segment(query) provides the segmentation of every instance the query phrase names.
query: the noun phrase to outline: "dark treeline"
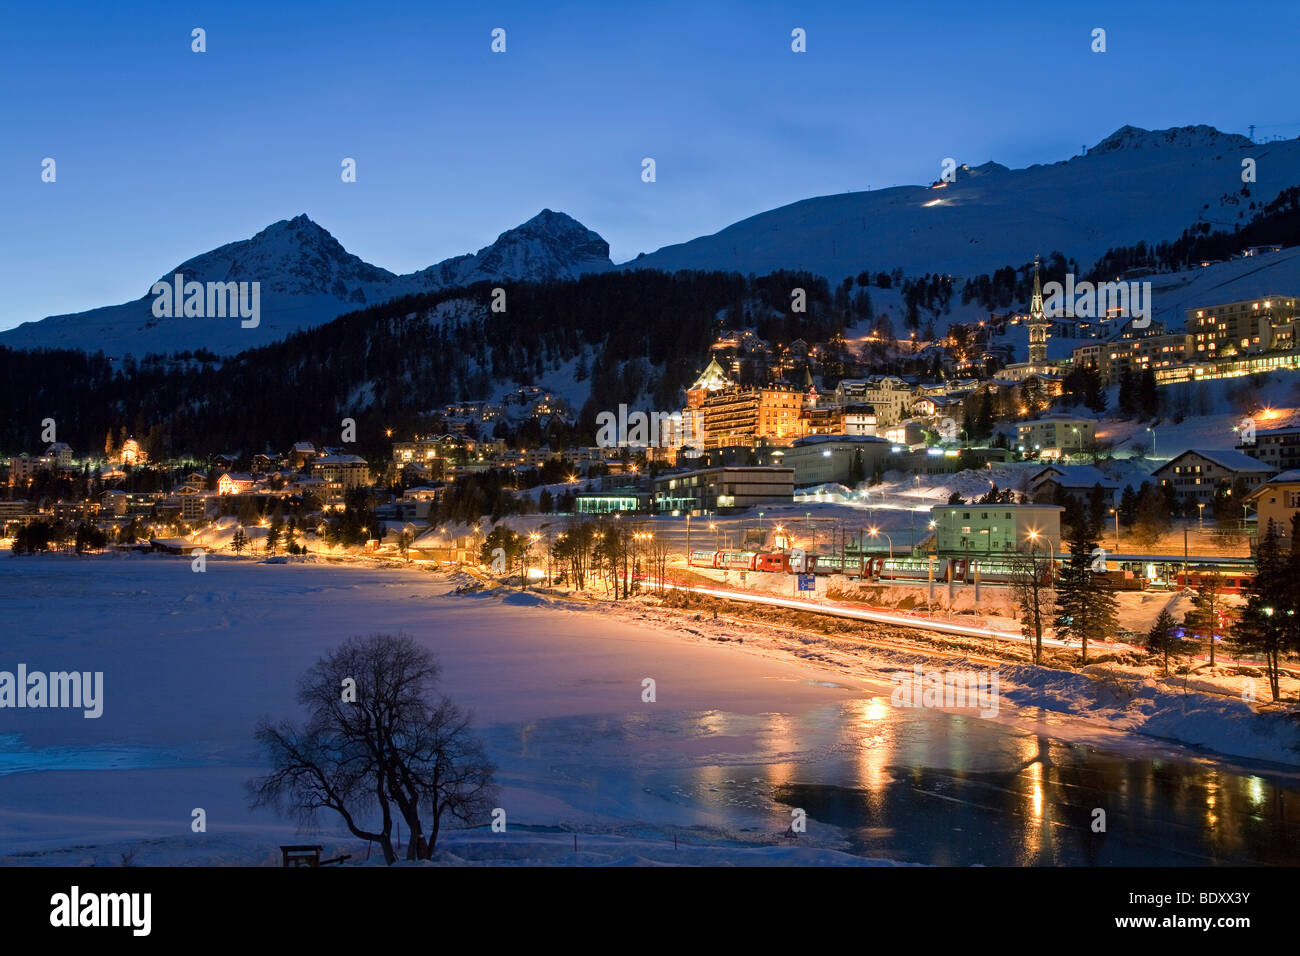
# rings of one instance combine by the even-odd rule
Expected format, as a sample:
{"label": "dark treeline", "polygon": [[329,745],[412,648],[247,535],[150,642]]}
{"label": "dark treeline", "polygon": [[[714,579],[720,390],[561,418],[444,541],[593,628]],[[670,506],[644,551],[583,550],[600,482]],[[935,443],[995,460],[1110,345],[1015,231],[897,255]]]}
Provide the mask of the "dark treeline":
{"label": "dark treeline", "polygon": [[[1101,257],[1087,277],[1089,281],[1110,280],[1130,269],[1147,268],[1157,271],[1181,271],[1208,260],[1227,260],[1239,254],[1246,247],[1266,245],[1294,246],[1300,243],[1300,186],[1285,189],[1270,203],[1250,203],[1249,210],[1258,210],[1250,222],[1231,232],[1221,230],[1211,231],[1211,223],[1200,222],[1184,231],[1178,240],[1150,244],[1141,242],[1133,246],[1114,248]],[[1242,194],[1249,197],[1249,187],[1243,187]]]}
{"label": "dark treeline", "polygon": [[[977,303],[990,311],[1005,311],[1027,305],[1031,300],[1034,270],[1031,262],[1018,267],[1005,266],[991,273],[968,278],[962,286],[961,295],[961,304]],[[1060,251],[1053,251],[1040,264],[1039,273],[1040,283],[1044,285],[1051,281],[1063,282],[1067,273],[1078,271],[1077,263],[1072,259],[1067,259]]]}
{"label": "dark treeline", "polygon": [[[101,450],[110,429],[134,434],[154,457],[281,450],[297,439],[338,445],[341,418],[357,420],[357,453],[378,456],[387,451],[386,428],[397,438],[428,427],[428,413],[451,401],[490,399],[514,384],[530,384],[556,366],[579,357],[574,377],[590,380],[594,406],[611,409],[642,387],[661,408],[675,408],[734,303],[744,303],[744,323],[772,342],[827,340],[841,327],[826,280],[803,273],[780,273],[758,278],[725,273],[629,271],[587,276],[575,281],[507,285],[507,311],[491,313],[492,283],[408,297],[364,309],[222,362],[205,353],[117,361],[72,350],[0,351],[0,450],[39,451],[42,420],[55,419],[59,438],[83,453]],[[806,290],[806,313],[791,314],[791,289]]]}
{"label": "dark treeline", "polygon": [[[1285,189],[1270,203],[1251,203],[1245,212],[1253,211],[1255,216],[1249,222],[1232,231],[1213,231],[1210,222],[1200,222],[1185,230],[1177,240],[1154,243],[1140,242],[1132,246],[1112,248],[1100,257],[1083,279],[1087,281],[1112,281],[1132,269],[1149,269],[1156,272],[1183,271],[1206,261],[1232,259],[1247,247],[1269,245],[1300,246],[1300,186]],[[971,277],[962,286],[961,303],[976,302],[991,311],[1003,311],[1027,304],[1031,296],[1033,271],[1031,263],[1018,267],[1006,266],[992,273]],[[1054,250],[1040,265],[1040,279],[1043,284],[1054,281],[1062,284],[1067,273],[1080,274],[1078,263]],[[1242,194],[1248,198],[1250,192],[1246,186]]]}

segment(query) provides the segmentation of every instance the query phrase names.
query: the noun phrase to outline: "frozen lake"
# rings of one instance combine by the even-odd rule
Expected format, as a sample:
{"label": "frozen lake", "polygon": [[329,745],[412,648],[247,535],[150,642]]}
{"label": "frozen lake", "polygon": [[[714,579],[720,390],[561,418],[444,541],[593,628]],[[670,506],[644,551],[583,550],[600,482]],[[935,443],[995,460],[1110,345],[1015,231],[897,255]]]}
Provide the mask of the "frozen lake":
{"label": "frozen lake", "polygon": [[[232,833],[273,845],[293,837],[292,826],[268,813],[248,811],[241,785],[262,768],[250,731],[260,716],[293,716],[296,677],[318,657],[349,635],[404,631],[440,655],[445,691],[471,709],[499,769],[503,807],[515,827],[573,827],[722,844],[768,842],[786,830],[794,806],[807,811],[805,843],[898,860],[944,864],[1300,863],[1300,772],[1202,758],[1185,749],[1123,738],[1115,748],[1056,741],[1054,716],[1026,714],[1011,723],[892,706],[882,686],[839,679],[825,670],[684,634],[537,602],[532,596],[454,596],[445,579],[415,570],[209,560],[207,572],[194,574],[187,559],[138,557],[0,559],[0,669],[104,671],[104,716],[85,720],[79,711],[0,710],[0,855],[132,839],[184,838],[192,844]],[[189,833],[192,808],[207,812],[208,834]],[[645,677],[656,680],[657,702],[640,699]],[[1106,811],[1106,833],[1092,832],[1096,808]]]}

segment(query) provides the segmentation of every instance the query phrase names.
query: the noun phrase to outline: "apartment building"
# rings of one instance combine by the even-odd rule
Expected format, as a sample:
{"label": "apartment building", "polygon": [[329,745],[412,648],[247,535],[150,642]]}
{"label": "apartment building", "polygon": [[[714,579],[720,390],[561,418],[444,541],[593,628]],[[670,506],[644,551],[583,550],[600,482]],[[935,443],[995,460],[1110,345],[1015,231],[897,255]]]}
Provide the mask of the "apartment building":
{"label": "apartment building", "polygon": [[1195,360],[1223,358],[1289,349],[1294,345],[1294,324],[1297,314],[1297,297],[1271,295],[1259,298],[1208,306],[1187,311],[1186,329],[1189,337],[1189,358]]}
{"label": "apartment building", "polygon": [[1061,548],[1060,521],[1064,507],[1050,504],[974,504],[936,506],[931,509],[936,551],[941,554],[984,555],[1004,555],[1011,552],[1027,551],[1039,541],[1045,554],[1049,547],[1054,553]]}
{"label": "apartment building", "polygon": [[1017,445],[1023,451],[1037,450],[1048,455],[1080,453],[1095,445],[1096,419],[1054,416],[1023,422],[1017,425]]}
{"label": "apartment building", "polygon": [[833,403],[842,406],[865,404],[873,407],[878,428],[895,425],[911,414],[916,391],[914,386],[895,376],[879,375],[859,380],[842,380],[835,388]]}

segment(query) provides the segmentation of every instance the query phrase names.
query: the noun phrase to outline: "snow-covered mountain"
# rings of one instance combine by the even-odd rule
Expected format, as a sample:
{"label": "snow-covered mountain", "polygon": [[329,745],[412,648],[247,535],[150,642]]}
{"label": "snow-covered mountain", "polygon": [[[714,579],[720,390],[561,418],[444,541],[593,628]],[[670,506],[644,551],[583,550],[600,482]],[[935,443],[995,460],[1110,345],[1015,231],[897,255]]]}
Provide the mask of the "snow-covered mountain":
{"label": "snow-covered mountain", "polygon": [[[304,216],[278,222],[252,237],[187,260],[161,277],[166,282],[178,271],[193,282],[260,281],[261,321],[256,329],[243,328],[237,319],[155,318],[150,294],[125,304],[31,322],[0,334],[0,344],[23,348],[40,346],[100,349],[112,355],[209,349],[221,355],[271,342],[349,311],[411,293],[443,290],[476,282],[560,279],[613,268],[730,270],[761,275],[779,269],[807,269],[835,281],[868,270],[972,276],[1027,262],[1037,253],[1062,252],[1085,270],[1110,247],[1174,239],[1197,221],[1227,231],[1250,220],[1258,208],[1300,181],[1300,139],[1261,144],[1202,125],[1152,132],[1125,125],[1079,157],[1015,171],[992,162],[956,168],[956,181],[812,198],[753,216],[718,232],[613,266],[605,240],[565,214],[546,210],[473,255],[455,257],[408,275],[396,275],[351,255],[328,232]],[[1155,289],[1157,316],[1176,328],[1181,302],[1227,296],[1230,289],[1207,287],[1232,272],[1232,294],[1293,290],[1294,286],[1251,272],[1251,264],[1171,280],[1188,288]],[[1254,160],[1255,183],[1242,184],[1243,160]],[[940,324],[963,318],[965,310],[955,306]],[[889,294],[877,306],[892,310]]]}
{"label": "snow-covered mountain", "polygon": [[185,261],[158,278],[168,284],[178,272],[189,282],[260,282],[260,320],[256,328],[243,328],[238,318],[194,318],[158,317],[153,314],[154,296],[148,291],[135,301],[73,314],[54,316],[0,333],[0,344],[18,348],[77,348],[114,355],[181,352],[204,348],[223,355],[279,340],[298,330],[319,325],[347,312],[412,293],[436,291],[483,281],[536,281],[567,278],[611,268],[608,244],[597,234],[566,215],[546,209],[522,225],[501,234],[496,241],[475,254],[455,257],[411,274],[398,275],[368,263],[350,253],[325,229],[304,215],[274,223],[249,239],[233,242]]}
{"label": "snow-covered mountain", "polygon": [[[936,272],[964,276],[983,274],[1057,250],[1078,261],[1084,271],[1110,247],[1177,238],[1187,226],[1203,220],[1228,231],[1252,218],[1251,203],[1268,202],[1284,189],[1300,183],[1300,139],[1262,144],[1203,125],[1151,132],[1126,125],[1080,156],[1052,164],[1013,170],[993,162],[957,168],[955,183],[901,187],[812,198],[755,215],[711,235],[667,247],[622,264],[620,268],[719,269],[762,275],[781,268],[803,268],[836,281],[869,268],[881,272],[899,267],[909,274]],[[1243,159],[1254,159],[1257,182],[1249,184],[1249,197],[1243,196]]]}

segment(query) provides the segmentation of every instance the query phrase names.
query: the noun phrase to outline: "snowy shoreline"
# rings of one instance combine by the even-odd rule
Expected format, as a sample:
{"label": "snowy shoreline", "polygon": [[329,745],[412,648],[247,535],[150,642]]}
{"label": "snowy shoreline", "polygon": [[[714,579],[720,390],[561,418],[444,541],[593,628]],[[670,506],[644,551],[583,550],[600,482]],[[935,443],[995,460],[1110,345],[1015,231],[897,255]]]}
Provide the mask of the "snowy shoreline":
{"label": "snowy shoreline", "polygon": [[[1246,701],[1193,690],[1172,691],[1145,677],[1106,665],[1091,665],[1080,671],[1061,670],[1027,664],[1002,664],[1000,694],[1005,710],[992,720],[1064,741],[1111,747],[1123,744],[1123,735],[1132,735],[1134,743],[1171,744],[1191,749],[1188,758],[1208,756],[1241,759],[1276,765],[1278,770],[1300,769],[1300,722],[1278,712],[1256,713]],[[927,655],[921,647],[911,654],[876,650],[869,656],[811,648],[802,632],[791,631],[790,639],[773,638],[769,627],[742,630],[735,626],[719,635],[737,649],[751,653],[768,653],[825,667],[841,678],[851,677],[877,684],[885,695],[896,685],[889,675],[910,669],[917,663],[947,666],[949,662],[939,655]],[[717,626],[717,622],[688,611],[663,608],[641,602],[607,603],[545,600],[568,610],[588,609],[630,619],[649,620],[667,630],[700,634],[696,625]]]}

